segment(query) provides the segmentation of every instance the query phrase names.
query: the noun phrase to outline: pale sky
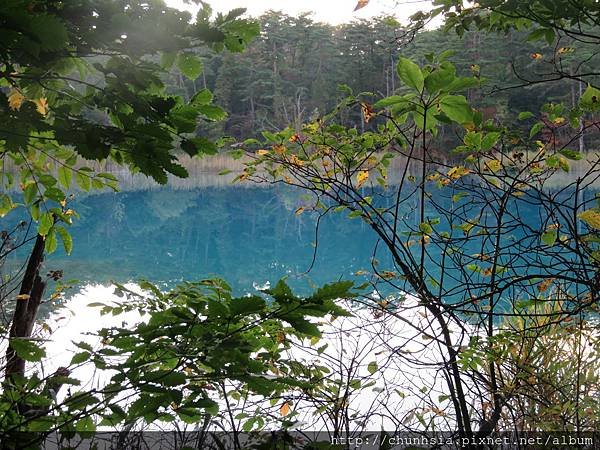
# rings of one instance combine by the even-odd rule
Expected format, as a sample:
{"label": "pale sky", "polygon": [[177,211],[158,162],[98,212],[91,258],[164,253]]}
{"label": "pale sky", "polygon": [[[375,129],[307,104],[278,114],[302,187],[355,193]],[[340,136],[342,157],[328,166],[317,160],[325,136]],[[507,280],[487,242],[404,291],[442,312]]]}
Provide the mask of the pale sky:
{"label": "pale sky", "polygon": [[[314,20],[336,24],[348,22],[356,18],[367,18],[383,14],[394,15],[403,23],[411,15],[420,10],[430,8],[430,0],[370,0],[369,4],[358,11],[353,12],[358,0],[298,0],[294,1],[284,0],[207,0],[213,9],[220,12],[226,12],[234,8],[242,7],[247,8],[247,15],[256,16],[268,10],[279,10],[290,15],[296,15],[303,12],[314,12]],[[197,10],[197,6],[187,4],[182,0],[166,0],[166,3],[170,6],[191,11]]]}

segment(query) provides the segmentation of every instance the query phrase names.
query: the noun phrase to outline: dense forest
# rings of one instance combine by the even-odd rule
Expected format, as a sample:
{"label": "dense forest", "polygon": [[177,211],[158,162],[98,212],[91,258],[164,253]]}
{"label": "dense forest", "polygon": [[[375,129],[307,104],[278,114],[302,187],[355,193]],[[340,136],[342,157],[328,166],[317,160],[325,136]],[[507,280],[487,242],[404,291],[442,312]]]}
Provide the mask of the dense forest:
{"label": "dense forest", "polygon": [[[453,52],[451,59],[461,75],[474,74],[482,80],[482,85],[467,92],[468,100],[483,112],[485,117],[495,117],[499,120],[514,120],[520,111],[537,111],[546,102],[562,102],[572,107],[576,105],[585,87],[584,83],[566,76],[556,77],[551,68],[555,62],[554,51],[562,48],[560,65],[568,73],[589,69],[598,65],[593,43],[578,43],[576,56],[568,37],[559,42],[527,39],[528,31],[511,30],[506,36],[470,30],[461,35],[439,29],[414,32],[390,17],[357,20],[349,24],[336,26],[312,21],[310,15],[292,17],[280,12],[269,12],[258,18],[262,32],[243,53],[203,54],[204,71],[197,80],[189,80],[177,72],[169,81],[170,90],[189,98],[200,89],[207,88],[214,93],[215,101],[228,112],[228,119],[211,128],[215,136],[225,134],[240,140],[259,134],[259,130],[275,131],[290,126],[299,129],[302,124],[332,110],[345,95],[343,85],[357,93],[373,93],[373,99],[393,94],[403,87],[395,68],[399,57],[403,56],[424,64],[427,55],[449,50]],[[344,119],[365,129],[360,113]],[[582,139],[582,150],[586,139],[598,139],[597,135]],[[588,81],[597,81],[593,76]]]}
{"label": "dense forest", "polygon": [[[334,26],[273,11],[252,19],[241,8],[220,14],[200,0],[196,14],[166,6],[162,0],[12,0],[0,3],[0,443],[2,449],[73,448],[282,449],[421,448],[597,448],[600,425],[600,60],[600,4],[595,0],[484,1],[467,5],[461,0],[439,0],[402,24],[388,16]],[[225,170],[208,174],[225,182],[206,182],[198,161],[213,169],[225,160]],[[443,19],[435,31],[427,24]]]}

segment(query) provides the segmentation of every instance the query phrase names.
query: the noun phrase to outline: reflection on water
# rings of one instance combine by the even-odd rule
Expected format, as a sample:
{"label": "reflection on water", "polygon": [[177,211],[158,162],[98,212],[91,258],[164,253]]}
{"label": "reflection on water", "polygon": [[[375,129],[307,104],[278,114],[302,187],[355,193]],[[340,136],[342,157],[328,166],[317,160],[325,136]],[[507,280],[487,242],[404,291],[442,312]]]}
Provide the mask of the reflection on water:
{"label": "reflection on water", "polygon": [[[255,285],[273,283],[283,276],[289,276],[290,284],[302,292],[307,292],[311,284],[321,284],[343,278],[365,280],[364,276],[354,277],[357,271],[370,271],[376,239],[371,229],[359,219],[349,220],[346,213],[325,215],[319,222],[318,236],[316,232],[318,214],[307,210],[301,215],[294,215],[296,208],[312,204],[297,191],[265,185],[243,184],[233,185],[213,171],[202,172],[206,167],[188,161],[191,177],[182,185],[176,183],[168,188],[142,183],[134,176],[121,177],[123,191],[119,193],[107,192],[90,194],[78,193],[73,207],[81,216],[71,228],[74,242],[73,254],[68,258],[60,249],[45,262],[48,270],[64,270],[65,279],[76,279],[83,283],[103,283],[147,279],[160,284],[216,276],[224,277],[238,293],[248,292]],[[570,174],[557,173],[550,179],[549,186],[563,186],[577,177],[578,171],[588,168],[582,164]],[[385,250],[376,255],[381,270],[391,269],[391,261]],[[27,253],[22,251],[10,256],[12,267],[20,266]],[[418,227],[418,220],[408,203],[404,220]],[[537,220],[535,212],[522,209],[523,220]],[[0,221],[1,229],[9,229],[12,221],[16,223],[18,216]],[[230,165],[230,160],[214,160],[213,164]],[[319,248],[313,265],[313,256],[317,239]],[[436,250],[431,250],[431,257],[437,258]],[[596,188],[596,180],[587,188]],[[303,275],[312,266],[309,275]],[[393,170],[391,175],[402,170]]]}
{"label": "reflection on water", "polygon": [[311,267],[315,246],[317,214],[310,212],[295,216],[294,211],[306,202],[299,193],[279,188],[254,188],[242,189],[231,187],[184,190],[169,189],[90,195],[77,201],[74,207],[81,216],[71,228],[75,246],[70,258],[59,251],[47,261],[48,268],[64,270],[66,278],[75,278],[83,282],[122,282],[143,278],[159,283],[195,279],[216,275],[226,278],[238,292],[246,292],[255,283],[274,282],[287,275],[295,287],[308,289],[310,281],[319,284],[342,278],[350,278],[352,273],[369,267],[375,239],[369,228],[359,220],[348,220],[345,216],[329,215],[320,220],[317,257],[313,268],[307,277],[300,276]]}

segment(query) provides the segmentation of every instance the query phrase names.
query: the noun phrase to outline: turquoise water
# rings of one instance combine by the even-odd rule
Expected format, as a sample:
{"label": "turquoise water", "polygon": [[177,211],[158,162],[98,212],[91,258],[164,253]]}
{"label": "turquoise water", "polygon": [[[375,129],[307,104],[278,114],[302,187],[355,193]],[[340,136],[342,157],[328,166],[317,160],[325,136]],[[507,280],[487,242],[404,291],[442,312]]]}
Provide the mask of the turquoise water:
{"label": "turquoise water", "polygon": [[183,280],[196,280],[213,276],[225,278],[238,293],[252,291],[254,284],[274,283],[286,275],[291,285],[306,293],[314,283],[318,285],[340,279],[364,280],[364,276],[353,276],[357,271],[369,270],[376,240],[370,228],[358,219],[350,220],[339,214],[327,215],[320,220],[317,252],[315,256],[317,213],[308,211],[296,216],[296,208],[312,204],[298,193],[289,189],[257,187],[253,188],[227,188],[202,188],[186,191],[166,188],[146,191],[96,194],[79,199],[72,207],[82,216],[70,227],[75,246],[69,258],[60,250],[49,258],[45,266],[51,270],[62,269],[67,280],[73,278],[83,282],[122,282],[141,279],[170,284]]}
{"label": "turquoise water", "polygon": [[[60,249],[46,260],[44,270],[63,270],[65,280],[76,279],[76,284],[124,282],[146,279],[163,286],[171,286],[180,281],[193,281],[214,276],[224,278],[240,296],[268,283],[273,284],[283,277],[302,295],[316,286],[341,279],[351,279],[360,284],[368,280],[373,257],[378,261],[378,271],[394,270],[390,256],[383,244],[374,255],[377,242],[374,232],[360,219],[349,219],[346,213],[331,213],[321,218],[309,208],[315,199],[304,197],[301,192],[281,187],[234,187],[202,187],[188,190],[165,188],[114,193],[79,194],[71,206],[81,215],[70,228],[74,243],[73,253],[68,256]],[[508,231],[501,244],[504,249],[502,259],[511,260],[517,271],[505,275],[560,271],[565,257],[557,248],[556,254],[518,255],[517,241],[539,242],[540,223],[545,223],[535,202],[514,199],[509,207],[524,224]],[[465,295],[476,294],[479,287],[474,279],[465,279],[462,268],[471,261],[464,260],[446,267],[447,275],[441,296],[450,302],[459,301]],[[443,250],[430,245],[427,255],[426,269],[431,280],[439,279],[438,266]],[[490,252],[494,241],[482,236],[461,249],[464,254]],[[419,199],[410,197],[404,206],[403,226],[419,227],[415,209]],[[19,267],[27,255],[26,248],[9,256],[9,266]],[[19,218],[12,213],[9,219],[0,222],[1,229],[10,229]],[[382,282],[378,286],[384,294],[407,287],[399,282],[397,289]],[[473,204],[464,214],[469,217],[481,211],[479,204]],[[468,293],[453,289],[468,284],[475,290]],[[493,227],[493,216],[487,214],[484,220]],[[430,204],[426,216],[438,215]],[[306,207],[305,212],[299,215],[294,213],[300,207]],[[392,196],[377,201],[389,203],[394,200]],[[439,197],[435,201],[444,203],[450,200]],[[584,197],[593,198],[595,192],[588,192]]]}

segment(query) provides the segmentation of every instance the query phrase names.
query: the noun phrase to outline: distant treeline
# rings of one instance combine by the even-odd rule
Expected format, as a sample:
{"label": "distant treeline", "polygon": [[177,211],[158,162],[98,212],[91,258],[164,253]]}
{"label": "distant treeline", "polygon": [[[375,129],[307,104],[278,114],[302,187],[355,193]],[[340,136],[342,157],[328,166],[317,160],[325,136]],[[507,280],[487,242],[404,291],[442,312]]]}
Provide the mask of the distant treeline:
{"label": "distant treeline", "polygon": [[[550,64],[560,63],[563,67],[584,61],[594,69],[598,66],[594,47],[563,42],[560,61],[556,60],[557,48],[546,46],[543,41],[527,42],[523,35],[512,34],[502,35],[467,32],[462,36],[440,30],[423,31],[415,34],[408,33],[392,18],[380,17],[337,26],[315,22],[307,15],[293,17],[277,12],[269,12],[259,18],[262,34],[241,54],[224,53],[203,55],[205,70],[193,83],[174,71],[169,82],[172,91],[189,97],[205,86],[214,92],[216,102],[229,111],[228,119],[222,123],[203,125],[201,131],[216,136],[224,134],[243,139],[257,135],[262,130],[276,130],[311,120],[331,110],[344,94],[338,88],[342,84],[350,87],[354,93],[371,92],[376,96],[386,96],[402,89],[395,68],[398,57],[403,56],[424,64],[428,53],[439,53],[450,48],[454,53],[451,59],[463,74],[474,73],[486,80],[481,89],[472,89],[465,95],[488,118],[515,121],[519,112],[528,110],[537,113],[543,104],[549,102],[563,102],[569,107],[577,104],[580,93],[580,83],[566,78],[550,83],[535,83],[543,78]],[[346,118],[349,124],[365,127],[359,113]],[[597,136],[589,134],[583,143],[575,144],[588,148],[597,142]]]}

